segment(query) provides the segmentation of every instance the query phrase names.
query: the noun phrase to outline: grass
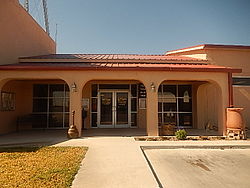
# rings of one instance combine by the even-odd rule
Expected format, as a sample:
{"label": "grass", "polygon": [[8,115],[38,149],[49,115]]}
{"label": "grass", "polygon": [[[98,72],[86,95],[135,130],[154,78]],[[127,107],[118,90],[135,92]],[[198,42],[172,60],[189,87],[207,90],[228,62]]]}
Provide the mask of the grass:
{"label": "grass", "polygon": [[41,188],[45,187],[49,188],[59,187],[58,188],[70,187],[75,176],[80,166],[80,162],[84,157],[86,153],[87,149],[86,147],[20,147],[18,148],[0,148],[0,183],[1,187],[5,187],[12,188],[10,187]]}

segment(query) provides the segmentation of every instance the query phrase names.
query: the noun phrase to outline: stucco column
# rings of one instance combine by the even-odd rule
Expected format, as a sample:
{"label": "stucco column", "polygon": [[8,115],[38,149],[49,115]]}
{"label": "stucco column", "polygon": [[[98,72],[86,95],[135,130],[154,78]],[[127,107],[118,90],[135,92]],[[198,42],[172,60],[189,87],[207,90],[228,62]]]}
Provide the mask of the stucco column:
{"label": "stucco column", "polygon": [[223,129],[221,131],[219,128],[219,132],[223,134],[225,137],[226,135],[227,126],[226,123],[226,110],[229,106],[229,99],[230,97],[228,92],[226,91],[228,91],[228,87],[225,85],[223,86],[222,87],[222,93],[224,93],[224,95],[222,95],[222,99],[221,103],[222,105],[221,114],[222,114],[220,118],[219,117],[219,122],[223,125]]}
{"label": "stucco column", "polygon": [[151,84],[148,84],[144,87],[146,87],[147,95],[147,100],[146,98],[147,106],[147,132],[148,136],[157,136],[159,135],[158,130],[158,94],[157,90],[158,91],[157,86],[154,90],[151,86]]}
{"label": "stucco column", "polygon": [[[70,124],[70,126],[73,122],[72,111],[75,111],[75,117],[74,121],[75,125],[79,132],[79,137],[81,136],[82,126],[82,110],[81,106],[82,92],[82,88],[77,88],[81,85],[73,82],[69,84],[70,92],[70,112],[71,112],[69,120]],[[75,84],[76,88],[74,89],[72,89],[72,84]]]}
{"label": "stucco column", "polygon": [[4,80],[0,78],[0,92],[4,86],[9,80],[5,79],[7,80]]}
{"label": "stucco column", "polygon": [[221,90],[221,91],[218,97],[218,98],[222,100],[217,102],[219,102],[220,109],[219,107],[218,111],[218,123],[219,125],[218,130],[219,134],[226,135],[226,110],[228,106],[229,108],[229,96],[227,79],[224,80],[219,83],[218,84]]}

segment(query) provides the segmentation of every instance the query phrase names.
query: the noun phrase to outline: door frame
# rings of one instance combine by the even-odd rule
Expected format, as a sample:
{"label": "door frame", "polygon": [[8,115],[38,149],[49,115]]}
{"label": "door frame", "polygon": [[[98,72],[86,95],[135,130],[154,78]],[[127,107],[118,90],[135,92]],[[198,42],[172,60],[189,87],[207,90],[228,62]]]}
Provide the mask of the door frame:
{"label": "door frame", "polygon": [[[131,94],[129,90],[121,90],[111,89],[113,90],[107,89],[103,89],[98,91],[98,99],[97,116],[97,127],[100,128],[130,128],[131,126]],[[110,125],[102,125],[101,122],[101,98],[100,94],[102,93],[112,93],[112,124]],[[117,124],[116,114],[117,112],[116,107],[117,109],[117,102],[116,97],[117,99],[117,93],[127,93],[128,95],[128,123],[126,124]]]}

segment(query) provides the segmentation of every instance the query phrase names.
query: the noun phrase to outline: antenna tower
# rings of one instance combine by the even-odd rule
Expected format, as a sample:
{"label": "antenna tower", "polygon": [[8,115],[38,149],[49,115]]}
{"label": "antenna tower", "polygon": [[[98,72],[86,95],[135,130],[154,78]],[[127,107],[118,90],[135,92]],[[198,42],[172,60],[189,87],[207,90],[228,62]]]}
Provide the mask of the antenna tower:
{"label": "antenna tower", "polygon": [[48,13],[47,4],[47,0],[42,0],[43,4],[44,15],[45,25],[46,31],[48,34],[49,35],[50,35],[49,28]]}
{"label": "antenna tower", "polygon": [[29,12],[29,0],[25,0],[24,5],[25,10],[28,12]]}
{"label": "antenna tower", "polygon": [[[43,7],[44,19],[45,25],[45,29],[48,35],[50,35],[49,29],[48,12],[47,4],[47,0],[42,0]],[[24,7],[27,12],[29,12],[29,0],[25,0],[24,3]]]}

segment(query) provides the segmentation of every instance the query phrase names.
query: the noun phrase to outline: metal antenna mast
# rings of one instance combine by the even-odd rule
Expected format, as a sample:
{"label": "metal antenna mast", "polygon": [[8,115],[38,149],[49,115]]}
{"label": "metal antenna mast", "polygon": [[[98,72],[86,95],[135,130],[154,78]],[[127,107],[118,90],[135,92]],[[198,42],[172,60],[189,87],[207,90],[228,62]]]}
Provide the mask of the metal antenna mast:
{"label": "metal antenna mast", "polygon": [[47,31],[48,35],[50,35],[49,28],[48,14],[47,7],[47,0],[42,0],[43,4],[44,15],[45,23],[46,33]]}
{"label": "metal antenna mast", "polygon": [[25,10],[28,12],[29,12],[29,0],[25,0],[24,5]]}

